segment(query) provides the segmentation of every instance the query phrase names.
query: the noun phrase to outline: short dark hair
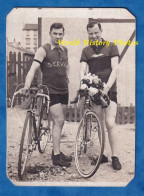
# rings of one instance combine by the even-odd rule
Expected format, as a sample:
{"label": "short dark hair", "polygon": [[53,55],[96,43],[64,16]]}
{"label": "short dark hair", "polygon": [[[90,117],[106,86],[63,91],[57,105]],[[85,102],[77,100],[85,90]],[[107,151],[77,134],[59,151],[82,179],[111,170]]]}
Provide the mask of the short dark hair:
{"label": "short dark hair", "polygon": [[51,33],[52,29],[58,29],[62,28],[64,33],[65,28],[64,30],[64,28],[62,23],[53,23],[50,27],[50,31]]}
{"label": "short dark hair", "polygon": [[87,32],[89,27],[90,28],[94,27],[95,24],[96,26],[96,23],[101,31],[102,31],[101,24],[97,22],[89,22],[87,25]]}

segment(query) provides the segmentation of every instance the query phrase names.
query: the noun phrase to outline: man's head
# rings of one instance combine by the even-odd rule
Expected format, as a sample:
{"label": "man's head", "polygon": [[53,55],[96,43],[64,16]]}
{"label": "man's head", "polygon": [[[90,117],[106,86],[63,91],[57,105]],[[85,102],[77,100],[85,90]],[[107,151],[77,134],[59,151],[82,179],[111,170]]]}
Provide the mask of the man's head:
{"label": "man's head", "polygon": [[63,38],[64,34],[64,30],[65,30],[62,24],[60,23],[53,23],[50,27],[50,33],[49,33],[51,38],[52,44],[57,45],[59,45],[59,41],[57,40],[60,40],[60,42]]}
{"label": "man's head", "polygon": [[87,31],[89,36],[89,40],[95,41],[99,40],[97,41],[101,41],[101,37],[102,31],[101,24],[96,22],[89,22],[87,26]]}

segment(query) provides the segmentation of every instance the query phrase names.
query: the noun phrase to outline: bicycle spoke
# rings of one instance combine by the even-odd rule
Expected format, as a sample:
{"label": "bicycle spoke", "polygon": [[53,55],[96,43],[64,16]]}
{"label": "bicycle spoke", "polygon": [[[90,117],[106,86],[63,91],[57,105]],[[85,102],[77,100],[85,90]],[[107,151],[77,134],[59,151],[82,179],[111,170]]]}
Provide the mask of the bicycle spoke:
{"label": "bicycle spoke", "polygon": [[51,135],[50,126],[50,122],[49,117],[47,113],[47,105],[43,103],[40,114],[40,118],[38,128],[38,148],[40,153],[43,153],[45,150],[47,143],[51,141]]}
{"label": "bicycle spoke", "polygon": [[93,175],[99,167],[100,161],[103,151],[104,142],[101,141],[102,138],[103,140],[103,135],[99,122],[95,113],[91,112],[89,113],[88,113],[83,121],[82,121],[78,131],[76,144],[75,155],[76,165],[79,172],[83,177],[89,177]]}
{"label": "bicycle spoke", "polygon": [[18,167],[18,174],[19,178],[23,178],[22,177],[25,171],[28,155],[30,155],[30,147],[32,143],[33,140],[32,137],[33,130],[32,121],[33,120],[30,112],[28,112],[25,120],[22,136],[20,146],[19,156]]}

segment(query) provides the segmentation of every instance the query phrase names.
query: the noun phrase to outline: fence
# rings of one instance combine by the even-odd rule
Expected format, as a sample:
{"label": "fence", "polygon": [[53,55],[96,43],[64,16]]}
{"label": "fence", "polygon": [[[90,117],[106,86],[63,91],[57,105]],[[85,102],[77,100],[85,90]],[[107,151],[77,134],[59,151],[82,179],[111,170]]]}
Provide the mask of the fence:
{"label": "fence", "polygon": [[[32,63],[33,57],[33,56],[22,55],[19,51],[18,56],[19,57],[16,57],[16,53],[9,52],[9,57],[7,63],[7,100],[11,100],[15,89],[18,84],[26,82],[25,81],[25,80],[27,73],[29,70]],[[116,119],[116,123],[118,124],[135,123],[135,106],[125,107],[118,106],[117,114]],[[82,109],[81,109],[75,105],[73,107],[69,105],[66,116],[66,120],[70,122],[79,122],[82,117],[83,113]],[[18,104],[20,105],[22,100],[20,96],[17,103]],[[34,81],[33,83],[36,83],[36,77]]]}
{"label": "fence", "polygon": [[[128,107],[124,107],[118,106],[117,110],[116,121],[117,124],[124,124],[131,123],[135,123],[135,107],[133,106]],[[77,108],[76,104],[74,107],[69,106],[66,116],[66,120],[70,122],[79,122],[82,117],[83,113],[81,109]]]}
{"label": "fence", "polygon": [[10,99],[12,98],[14,91],[17,85],[25,82],[25,78],[29,70],[32,63],[33,57],[32,55],[24,54],[20,54],[22,53],[18,52],[17,56],[15,52],[14,53],[10,52],[8,57],[7,66],[7,98]]}

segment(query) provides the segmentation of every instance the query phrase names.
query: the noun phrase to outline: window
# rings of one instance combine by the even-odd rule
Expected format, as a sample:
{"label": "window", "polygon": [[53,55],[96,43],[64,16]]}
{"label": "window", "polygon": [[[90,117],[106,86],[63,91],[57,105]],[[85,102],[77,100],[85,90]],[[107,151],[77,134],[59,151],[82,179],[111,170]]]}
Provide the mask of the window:
{"label": "window", "polygon": [[37,31],[34,31],[34,36],[37,36]]}
{"label": "window", "polygon": [[26,36],[30,36],[30,31],[28,29],[26,32]]}
{"label": "window", "polygon": [[37,38],[34,38],[34,45],[37,46]]}
{"label": "window", "polygon": [[26,38],[26,45],[30,45],[30,38]]}

